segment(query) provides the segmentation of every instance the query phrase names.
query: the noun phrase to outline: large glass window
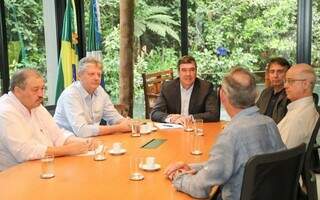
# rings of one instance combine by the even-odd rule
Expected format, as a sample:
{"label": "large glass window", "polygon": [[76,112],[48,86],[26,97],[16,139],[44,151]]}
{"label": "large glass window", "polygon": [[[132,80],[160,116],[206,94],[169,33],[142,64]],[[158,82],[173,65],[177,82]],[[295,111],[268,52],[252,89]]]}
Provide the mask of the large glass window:
{"label": "large glass window", "polygon": [[275,56],[284,56],[292,62],[295,62],[296,50],[296,34],[297,26],[296,22],[297,12],[297,0],[257,0],[247,1],[237,0],[215,1],[190,0],[189,31],[190,51],[198,60],[200,68],[199,72],[201,76],[214,82],[219,82],[224,73],[237,64],[248,68],[252,71],[264,71],[267,58]]}
{"label": "large glass window", "polygon": [[11,76],[13,72],[24,67],[36,68],[38,70],[43,74],[43,77],[46,77],[45,47],[43,20],[42,0],[5,0],[7,37],[8,45],[9,68],[10,76]]}
{"label": "large glass window", "polygon": [[[311,62],[313,67],[315,67],[316,72],[319,78],[320,70],[320,2],[315,0],[313,0],[312,11],[312,52],[311,56],[312,58]],[[319,96],[320,94],[320,87],[318,83],[317,83],[314,90]]]}
{"label": "large glass window", "polygon": [[[180,5],[179,0],[162,1],[138,0],[135,3],[134,24],[135,22],[134,41],[134,87],[135,91],[134,108],[134,117],[144,118],[144,102],[142,84],[142,72],[153,72],[171,68],[175,68],[177,59],[179,56],[180,47],[179,43]],[[119,50],[120,46],[119,9],[119,0],[111,0],[109,1],[100,1],[100,11],[102,35],[102,51],[104,67],[106,89],[111,97],[113,102],[117,104],[119,97]],[[90,1],[86,0],[85,3],[86,32],[88,33],[89,21],[89,5]]]}
{"label": "large glass window", "polygon": [[[194,0],[190,0],[189,19],[189,52],[197,58],[199,67],[198,72],[200,77],[209,80],[214,83],[219,84],[225,73],[235,66],[242,66],[248,68],[257,75],[258,86],[259,90],[264,89],[264,73],[266,62],[269,58],[277,56],[282,56],[294,63],[296,54],[297,4],[297,0],[254,0],[250,1],[236,0],[216,1]],[[223,109],[221,119],[228,118]]]}

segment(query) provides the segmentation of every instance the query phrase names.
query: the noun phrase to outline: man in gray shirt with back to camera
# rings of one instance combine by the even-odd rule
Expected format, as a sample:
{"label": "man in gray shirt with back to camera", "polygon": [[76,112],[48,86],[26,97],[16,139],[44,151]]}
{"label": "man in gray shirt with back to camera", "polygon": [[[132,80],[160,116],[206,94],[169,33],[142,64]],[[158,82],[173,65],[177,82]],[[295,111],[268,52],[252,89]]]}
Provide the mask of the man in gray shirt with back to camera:
{"label": "man in gray shirt with back to camera", "polygon": [[168,166],[164,174],[172,181],[175,188],[192,196],[198,198],[207,198],[209,195],[213,186],[222,186],[222,194],[221,196],[223,200],[236,200],[240,199],[244,167],[248,159],[255,155],[269,153],[285,149],[275,122],[270,118],[259,113],[259,109],[255,106],[256,90],[255,80],[252,74],[243,68],[235,68],[224,78],[220,92],[221,101],[231,118],[231,120],[221,133],[216,143],[212,148],[209,154],[209,160],[203,163],[187,164],[180,162],[174,163]]}

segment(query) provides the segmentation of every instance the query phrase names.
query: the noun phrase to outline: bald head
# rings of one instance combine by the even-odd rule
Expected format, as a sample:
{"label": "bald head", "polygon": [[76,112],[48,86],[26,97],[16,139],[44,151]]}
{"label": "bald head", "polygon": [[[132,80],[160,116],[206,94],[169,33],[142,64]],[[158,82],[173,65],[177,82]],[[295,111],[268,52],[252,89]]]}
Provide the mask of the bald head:
{"label": "bald head", "polygon": [[302,79],[306,79],[310,84],[311,88],[310,87],[311,91],[312,91],[316,82],[316,75],[314,70],[310,65],[303,63],[299,64],[294,65],[290,71],[298,77]]}
{"label": "bald head", "polygon": [[293,101],[304,97],[311,96],[313,91],[314,86],[316,82],[316,75],[314,70],[310,65],[303,63],[294,65],[287,71],[286,76],[286,81],[285,86],[287,95],[290,100]]}
{"label": "bald head", "polygon": [[230,102],[234,107],[242,109],[250,107],[255,104],[256,94],[257,96],[255,79],[251,73],[243,68],[237,67],[232,70],[224,79],[222,85],[223,90],[225,91],[228,98]]}

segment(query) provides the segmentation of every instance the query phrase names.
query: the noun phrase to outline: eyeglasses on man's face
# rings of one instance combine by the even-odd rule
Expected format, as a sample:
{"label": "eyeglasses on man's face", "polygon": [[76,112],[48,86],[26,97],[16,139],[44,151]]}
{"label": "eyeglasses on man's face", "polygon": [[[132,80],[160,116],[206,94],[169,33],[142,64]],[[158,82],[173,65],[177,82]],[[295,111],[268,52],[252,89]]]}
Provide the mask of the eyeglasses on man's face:
{"label": "eyeglasses on man's face", "polygon": [[289,84],[290,85],[294,83],[294,82],[301,81],[306,81],[306,79],[300,79],[286,78],[284,81],[285,84]]}

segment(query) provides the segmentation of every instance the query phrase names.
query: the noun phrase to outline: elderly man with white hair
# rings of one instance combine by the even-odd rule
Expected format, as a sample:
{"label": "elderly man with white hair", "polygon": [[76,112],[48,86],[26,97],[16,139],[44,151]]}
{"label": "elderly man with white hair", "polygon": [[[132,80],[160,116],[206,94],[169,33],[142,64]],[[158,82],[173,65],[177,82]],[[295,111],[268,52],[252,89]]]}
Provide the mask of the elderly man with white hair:
{"label": "elderly man with white hair", "polygon": [[313,69],[310,65],[306,64],[296,64],[289,69],[286,74],[285,84],[285,88],[287,97],[291,102],[287,107],[288,111],[284,118],[280,122],[278,126],[283,142],[286,144],[287,148],[291,148],[297,146],[303,142],[308,144],[313,130],[319,115],[316,109],[313,99],[313,89],[316,82],[316,77],[315,73]]}

